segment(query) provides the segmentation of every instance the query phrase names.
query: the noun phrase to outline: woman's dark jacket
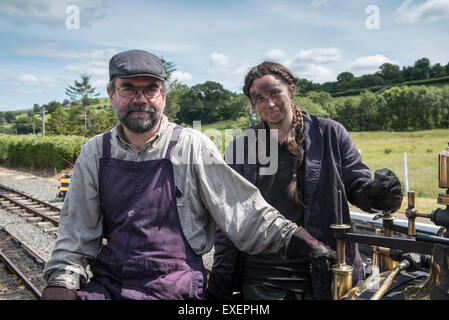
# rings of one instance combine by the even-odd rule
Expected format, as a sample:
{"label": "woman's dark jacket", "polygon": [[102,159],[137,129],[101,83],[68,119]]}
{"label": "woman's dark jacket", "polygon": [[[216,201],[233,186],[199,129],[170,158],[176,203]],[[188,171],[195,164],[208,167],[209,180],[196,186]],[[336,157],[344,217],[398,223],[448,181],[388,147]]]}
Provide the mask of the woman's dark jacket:
{"label": "woman's dark jacket", "polygon": [[[343,223],[351,224],[350,216],[347,201],[359,207],[368,200],[364,198],[361,190],[363,185],[371,179],[371,173],[368,167],[363,163],[359,152],[343,126],[339,123],[330,119],[321,118],[303,112],[305,143],[305,158],[304,213],[304,226],[310,234],[328,246],[336,250],[336,241],[333,237],[330,225],[336,223],[338,202],[337,195],[337,190],[342,190],[342,201]],[[241,272],[243,254],[218,230],[215,246],[214,262],[208,285],[207,294],[208,298],[217,299],[230,299],[233,291],[238,290]],[[244,161],[236,162],[236,141],[243,138],[245,134],[231,141],[227,149],[232,148],[233,160],[226,159],[229,165],[252,183],[256,183],[258,165],[248,161],[248,143],[244,143]],[[353,280],[354,284],[364,279],[362,261],[356,243],[346,243],[346,263],[353,266]],[[324,281],[312,265],[311,270],[312,287],[315,299],[331,299],[331,280],[328,276]],[[254,127],[248,130],[255,130]]]}

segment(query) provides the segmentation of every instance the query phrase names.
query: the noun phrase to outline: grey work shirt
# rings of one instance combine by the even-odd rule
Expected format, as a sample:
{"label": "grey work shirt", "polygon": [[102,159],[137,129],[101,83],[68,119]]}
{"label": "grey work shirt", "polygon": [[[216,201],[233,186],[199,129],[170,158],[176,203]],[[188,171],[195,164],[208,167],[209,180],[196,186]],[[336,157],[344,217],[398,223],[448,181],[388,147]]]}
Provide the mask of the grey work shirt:
{"label": "grey work shirt", "polygon": [[[184,128],[171,155],[174,170],[175,184],[181,189],[183,196],[177,199],[177,207],[183,233],[193,250],[200,255],[210,252],[215,240],[215,231],[217,226],[231,239],[240,250],[252,254],[278,252],[285,254],[292,232],[297,227],[295,223],[287,220],[265,201],[256,187],[227,165],[213,142],[197,130]],[[44,269],[44,276],[48,286],[61,286],[78,290],[87,278],[86,267],[94,262],[103,241],[103,216],[108,212],[101,212],[100,206],[98,173],[99,169],[99,160],[102,156],[102,134],[89,140],[83,147],[75,165],[66,197],[61,212],[58,235],[51,257]],[[121,134],[120,122],[112,129],[111,140],[111,157],[129,161],[144,161],[164,158],[175,125],[164,116],[158,131],[139,151],[125,140]]]}

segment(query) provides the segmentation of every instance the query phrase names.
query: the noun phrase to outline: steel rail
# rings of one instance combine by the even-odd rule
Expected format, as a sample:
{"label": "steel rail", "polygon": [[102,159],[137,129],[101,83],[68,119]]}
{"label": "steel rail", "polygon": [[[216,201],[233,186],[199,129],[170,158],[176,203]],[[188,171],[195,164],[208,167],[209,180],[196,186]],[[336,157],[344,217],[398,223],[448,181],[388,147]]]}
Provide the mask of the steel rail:
{"label": "steel rail", "polygon": [[1,194],[1,189],[4,189],[11,192],[16,193],[27,198],[46,206],[47,207],[51,208],[51,209],[56,211],[60,211],[60,208],[57,207],[49,203],[38,199],[32,196],[25,194],[24,193],[6,186],[0,184],[0,192]]}
{"label": "steel rail", "polygon": [[[0,189],[0,196],[24,209],[25,210],[34,214],[51,223],[55,226],[59,226],[59,221],[23,203],[3,193],[2,194]],[[37,201],[41,202],[39,203],[49,207],[54,210],[55,209],[59,211],[60,213],[60,209],[56,207],[39,200]],[[24,194],[11,189],[9,189],[10,192],[14,192],[19,194],[21,196],[34,200],[34,198]]]}
{"label": "steel rail", "polygon": [[33,295],[39,299],[40,298],[42,294],[38,288],[27,278],[15,264],[7,258],[1,250],[0,252],[0,259],[5,263],[6,267],[10,270],[16,275],[17,275],[21,282],[23,282],[27,288],[31,291]]}

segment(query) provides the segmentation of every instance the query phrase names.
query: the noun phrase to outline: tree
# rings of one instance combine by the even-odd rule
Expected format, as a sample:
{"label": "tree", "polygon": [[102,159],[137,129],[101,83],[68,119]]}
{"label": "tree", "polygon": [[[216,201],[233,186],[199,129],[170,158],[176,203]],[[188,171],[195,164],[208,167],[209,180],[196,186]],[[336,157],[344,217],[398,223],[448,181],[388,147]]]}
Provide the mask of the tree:
{"label": "tree", "polygon": [[394,84],[399,83],[403,81],[402,73],[400,68],[398,65],[394,65],[390,63],[383,63],[379,68],[380,71],[378,73],[385,81],[386,83],[390,84]]}
{"label": "tree", "polygon": [[48,103],[45,107],[45,108],[47,112],[47,113],[51,113],[57,108],[62,107],[62,104],[60,102],[54,101],[52,101]]}
{"label": "tree", "polygon": [[49,118],[48,119],[46,124],[46,128],[48,128],[48,132],[54,134],[66,134],[67,116],[67,114],[62,107],[63,106],[57,106],[51,113]]}
{"label": "tree", "polygon": [[447,74],[444,65],[443,67],[440,63],[436,63],[438,64],[433,65],[430,70],[430,77],[433,78],[438,78],[442,77],[447,76]]}
{"label": "tree", "polygon": [[66,99],[64,99],[62,103],[62,106],[65,107],[69,106],[70,104],[70,100]]}
{"label": "tree", "polygon": [[13,112],[11,111],[6,111],[4,115],[4,117],[6,121],[6,122],[11,123],[15,120],[16,117],[15,116]]}
{"label": "tree", "polygon": [[313,81],[310,81],[304,78],[297,78],[297,92],[300,94],[304,94],[310,91],[321,91],[321,85],[318,83],[313,83]]}
{"label": "tree", "polygon": [[227,102],[231,100],[232,94],[231,92],[223,88],[223,87],[220,83],[212,81],[206,81],[205,83],[196,85],[191,88],[194,96],[201,100],[203,105],[201,112],[201,118],[194,120],[201,120],[207,123],[219,120],[223,120],[226,112],[225,107]]}
{"label": "tree", "polygon": [[337,77],[337,81],[340,82],[350,82],[354,77],[354,75],[350,72],[341,72]]}
{"label": "tree", "polygon": [[167,82],[169,82],[171,77],[172,73],[177,70],[174,62],[166,60],[163,58],[161,58],[162,63],[165,70],[167,74]]}
{"label": "tree", "polygon": [[88,128],[87,127],[87,106],[98,101],[98,100],[93,98],[100,94],[95,92],[95,88],[90,84],[90,75],[85,74],[81,74],[81,83],[75,80],[73,86],[68,86],[65,91],[68,96],[73,100],[81,100],[81,104],[84,110],[84,136],[86,136]]}
{"label": "tree", "polygon": [[334,106],[332,96],[327,92],[311,92],[307,94],[307,98],[308,96],[312,102],[317,104],[322,108],[320,109],[324,110],[327,115],[326,117],[329,117],[334,118],[336,114],[335,105]]}
{"label": "tree", "polygon": [[177,115],[180,109],[179,101],[181,96],[190,90],[189,87],[175,80],[170,84],[170,88],[168,94],[167,92],[166,105],[164,111],[164,113],[170,121],[178,121]]}
{"label": "tree", "polygon": [[351,84],[354,78],[354,75],[350,72],[342,72],[344,73],[340,73],[337,77],[337,88],[340,90],[344,90],[349,89],[353,86]]}
{"label": "tree", "polygon": [[26,114],[22,114],[18,116],[17,116],[14,124],[15,130],[17,134],[27,134],[40,132],[40,119],[37,117],[32,116],[32,117]]}
{"label": "tree", "polygon": [[427,58],[421,58],[415,62],[414,67],[411,72],[412,77],[413,79],[411,80],[416,80],[427,79],[429,75],[430,78],[430,60]]}
{"label": "tree", "polygon": [[70,85],[66,88],[65,93],[73,100],[80,100],[83,107],[85,107],[93,102],[94,98],[100,94],[95,92],[95,88],[90,84],[90,75],[86,74],[81,74],[81,83],[76,80],[74,81],[74,85]]}

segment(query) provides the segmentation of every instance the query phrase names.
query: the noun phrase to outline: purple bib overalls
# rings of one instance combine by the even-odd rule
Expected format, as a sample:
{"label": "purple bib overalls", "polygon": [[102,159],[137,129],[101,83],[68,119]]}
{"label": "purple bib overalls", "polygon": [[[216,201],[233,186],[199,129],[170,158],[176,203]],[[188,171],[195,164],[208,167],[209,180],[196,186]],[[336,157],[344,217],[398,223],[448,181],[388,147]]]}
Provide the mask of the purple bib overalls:
{"label": "purple bib overalls", "polygon": [[206,274],[201,257],[194,252],[187,241],[182,230],[177,210],[176,197],[183,197],[182,192],[174,183],[174,172],[170,157],[171,152],[176,143],[183,127],[177,126],[173,133],[164,159],[135,162],[111,158],[111,131],[103,134],[103,156],[100,160],[99,179],[100,204],[104,219],[104,235],[108,244],[102,247],[91,269],[93,276],[86,286],[78,291],[78,299],[203,299],[206,280]]}

